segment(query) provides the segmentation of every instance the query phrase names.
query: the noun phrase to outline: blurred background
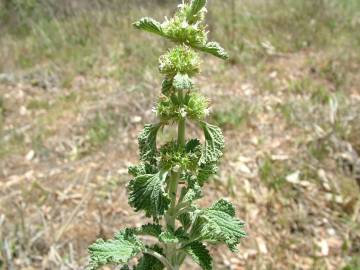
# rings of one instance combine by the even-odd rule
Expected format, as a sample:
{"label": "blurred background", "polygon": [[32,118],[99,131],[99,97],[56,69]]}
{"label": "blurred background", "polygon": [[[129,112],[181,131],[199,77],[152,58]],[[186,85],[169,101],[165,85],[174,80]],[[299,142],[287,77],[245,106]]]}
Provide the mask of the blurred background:
{"label": "blurred background", "polygon": [[[223,127],[227,147],[219,174],[206,186],[204,206],[221,196],[225,196],[234,202],[238,210],[237,215],[247,223],[248,238],[243,241],[238,253],[231,254],[225,247],[211,248],[216,261],[215,269],[327,269],[360,270],[360,11],[360,0],[209,0],[208,20],[211,39],[219,42],[232,54],[229,62],[223,62],[210,56],[203,55],[202,75],[196,78],[201,91],[211,99],[211,114],[209,121]],[[137,162],[137,135],[145,123],[155,120],[152,108],[159,92],[162,78],[157,70],[157,58],[173,44],[157,37],[134,30],[131,23],[143,16],[151,16],[161,21],[172,13],[179,0],[0,0],[0,269],[82,269],[87,261],[87,246],[98,237],[109,237],[121,228],[147,222],[142,213],[136,213],[127,205],[126,184],[129,180],[127,165]],[[187,269],[199,269],[188,261]]]}

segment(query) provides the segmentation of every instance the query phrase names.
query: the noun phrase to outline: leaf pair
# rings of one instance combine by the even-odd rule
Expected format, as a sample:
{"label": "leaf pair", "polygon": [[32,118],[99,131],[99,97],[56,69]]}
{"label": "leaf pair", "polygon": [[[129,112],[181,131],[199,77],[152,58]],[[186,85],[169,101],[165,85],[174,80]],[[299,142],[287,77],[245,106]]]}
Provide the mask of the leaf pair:
{"label": "leaf pair", "polygon": [[225,60],[229,58],[228,54],[217,42],[197,43],[190,43],[185,37],[177,38],[167,35],[164,29],[160,23],[153,19],[148,17],[145,17],[134,23],[134,26],[138,29],[148,32],[156,34],[171,40],[174,42],[178,42],[183,43],[198,50],[208,53]]}

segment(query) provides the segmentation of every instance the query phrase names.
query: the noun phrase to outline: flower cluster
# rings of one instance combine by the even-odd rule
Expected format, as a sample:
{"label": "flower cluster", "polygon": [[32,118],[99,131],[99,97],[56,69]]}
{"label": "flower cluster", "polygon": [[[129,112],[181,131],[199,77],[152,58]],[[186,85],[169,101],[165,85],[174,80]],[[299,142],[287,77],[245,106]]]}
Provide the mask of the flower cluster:
{"label": "flower cluster", "polygon": [[197,92],[189,92],[185,94],[184,102],[179,101],[176,95],[166,96],[160,97],[156,105],[155,112],[162,122],[175,122],[182,118],[187,118],[193,120],[204,120],[207,115],[209,111],[208,107],[209,103],[207,98]]}

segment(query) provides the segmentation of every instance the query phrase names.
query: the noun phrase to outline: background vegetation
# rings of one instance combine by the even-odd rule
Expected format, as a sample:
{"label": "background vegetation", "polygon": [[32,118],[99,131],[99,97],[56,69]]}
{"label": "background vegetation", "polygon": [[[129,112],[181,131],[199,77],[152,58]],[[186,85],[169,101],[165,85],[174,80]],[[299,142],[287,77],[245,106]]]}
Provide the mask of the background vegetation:
{"label": "background vegetation", "polygon": [[[206,197],[230,196],[235,201],[249,233],[238,254],[230,255],[221,248],[211,251],[219,255],[215,269],[359,269],[360,245],[359,193],[360,163],[360,0],[210,0],[208,19],[213,39],[221,42],[231,54],[231,60],[226,63],[204,56],[203,75],[198,80],[199,87],[212,99],[212,121],[225,128],[227,147],[220,175],[208,185]],[[136,161],[136,137],[143,124],[153,117],[150,109],[155,96],[160,92],[160,76],[156,69],[158,55],[169,47],[169,43],[134,30],[130,23],[147,14],[160,20],[172,11],[175,1],[157,0],[0,0],[0,269],[81,269],[86,262],[86,247],[97,237],[107,237],[126,225],[144,223],[145,218],[132,212],[126,201],[125,186],[129,179],[126,170],[128,164]]]}

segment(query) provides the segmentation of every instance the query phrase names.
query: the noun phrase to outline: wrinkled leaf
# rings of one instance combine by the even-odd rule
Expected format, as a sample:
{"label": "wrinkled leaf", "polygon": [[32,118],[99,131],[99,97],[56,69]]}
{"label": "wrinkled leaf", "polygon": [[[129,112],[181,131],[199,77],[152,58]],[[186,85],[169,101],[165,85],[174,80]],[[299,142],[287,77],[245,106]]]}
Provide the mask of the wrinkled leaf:
{"label": "wrinkled leaf", "polygon": [[160,23],[153,19],[148,17],[143,17],[145,18],[142,18],[138,21],[133,24],[136,28],[141,30],[153,33],[160,35],[163,35],[163,30]]}
{"label": "wrinkled leaf", "polygon": [[134,177],[136,177],[140,175],[149,174],[154,174],[157,172],[157,168],[154,166],[148,163],[141,163],[137,165],[133,165],[129,166],[128,171],[128,173]]}
{"label": "wrinkled leaf", "polygon": [[221,130],[219,127],[209,124],[205,122],[202,122],[202,128],[204,132],[205,138],[205,142],[202,155],[199,162],[201,164],[207,164],[215,162],[217,162],[219,159],[223,154],[222,152],[224,148],[224,138]]}
{"label": "wrinkled leaf", "polygon": [[143,225],[142,224],[141,228],[136,230],[136,234],[144,235],[148,235],[152,236],[157,237],[162,233],[162,226],[159,224],[149,224],[151,223]]}
{"label": "wrinkled leaf", "polygon": [[228,53],[225,50],[225,49],[220,46],[219,43],[215,42],[208,42],[206,45],[202,46],[198,46],[197,49],[201,50],[201,51],[209,53],[213,55],[222,59],[227,60],[229,57]]}
{"label": "wrinkled leaf", "polygon": [[216,164],[215,162],[211,163],[201,164],[198,170],[197,180],[200,186],[201,186],[208,181],[209,178],[213,175],[217,173],[218,168]]}
{"label": "wrinkled leaf", "polygon": [[168,78],[165,78],[162,82],[162,93],[167,96],[168,96],[172,88],[173,84],[173,79],[171,78],[172,79]]}
{"label": "wrinkled leaf", "polygon": [[190,11],[187,17],[187,20],[190,24],[195,22],[196,20],[196,16],[205,6],[207,2],[207,0],[194,0],[191,2]]}
{"label": "wrinkled leaf", "polygon": [[174,244],[179,242],[179,240],[178,238],[173,231],[168,230],[160,234],[159,239],[161,242],[166,243],[172,243]]}
{"label": "wrinkled leaf", "polygon": [[209,253],[205,245],[200,242],[194,242],[184,248],[185,250],[191,257],[202,269],[207,270],[212,270],[212,258]]}
{"label": "wrinkled leaf", "polygon": [[243,229],[244,223],[234,217],[235,212],[234,208],[231,203],[224,200],[218,200],[212,207],[202,210],[198,215],[194,223],[190,234],[193,239],[203,240],[211,242],[218,243],[218,242],[227,244],[229,248],[233,251],[235,251],[237,245],[240,241],[246,234]]}
{"label": "wrinkled leaf", "polygon": [[164,184],[166,177],[167,173],[160,172],[156,174],[152,174],[142,175],[137,177],[131,180],[128,186],[129,192],[129,204],[135,208],[135,211],[144,210],[147,216],[151,216],[155,219],[164,214],[164,211],[169,207],[170,200],[167,194],[164,190]]}
{"label": "wrinkled leaf", "polygon": [[134,236],[121,232],[115,235],[114,239],[108,240],[98,239],[94,244],[90,245],[88,249],[90,256],[90,263],[87,269],[92,270],[98,269],[104,265],[109,264],[125,264],[133,257],[140,253],[144,249],[143,244]]}
{"label": "wrinkled leaf", "polygon": [[141,159],[143,161],[154,162],[156,154],[157,149],[156,146],[156,140],[157,134],[162,124],[158,123],[156,124],[147,124],[141,132],[138,137],[139,147]]}

